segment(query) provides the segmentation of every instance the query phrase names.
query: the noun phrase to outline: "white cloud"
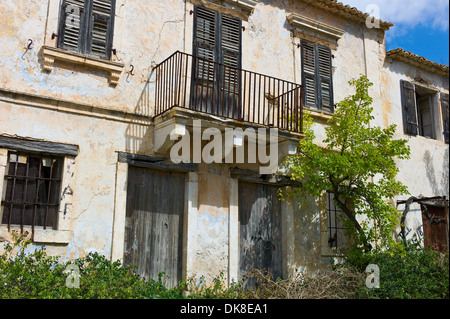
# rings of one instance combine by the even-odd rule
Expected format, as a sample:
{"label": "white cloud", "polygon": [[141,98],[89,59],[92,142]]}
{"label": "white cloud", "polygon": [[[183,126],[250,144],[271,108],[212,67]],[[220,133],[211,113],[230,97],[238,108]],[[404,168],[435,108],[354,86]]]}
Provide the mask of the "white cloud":
{"label": "white cloud", "polygon": [[418,25],[422,25],[446,31],[449,29],[449,0],[406,0],[339,0],[343,3],[355,7],[361,11],[370,13],[376,16],[375,12],[370,10],[373,6],[369,5],[376,5],[378,6],[381,19],[387,21],[394,23],[396,26],[410,28]]}

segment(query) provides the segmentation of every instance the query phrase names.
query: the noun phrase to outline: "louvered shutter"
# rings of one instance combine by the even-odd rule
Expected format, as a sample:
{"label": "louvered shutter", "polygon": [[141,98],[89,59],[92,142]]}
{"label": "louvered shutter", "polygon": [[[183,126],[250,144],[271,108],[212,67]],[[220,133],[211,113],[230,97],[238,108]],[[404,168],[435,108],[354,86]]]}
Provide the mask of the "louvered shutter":
{"label": "louvered shutter", "polygon": [[[195,60],[194,69],[194,76],[196,93],[194,95],[198,101],[192,102],[199,104],[202,110],[210,112],[214,114],[238,119],[240,117],[239,106],[240,82],[240,75],[239,70],[241,66],[241,29],[242,23],[240,19],[207,9],[201,6],[195,6],[194,35],[193,51],[195,56],[199,58]],[[217,63],[210,63],[209,61]],[[229,68],[223,66],[229,66]]]}
{"label": "louvered shutter", "polygon": [[405,134],[416,136],[418,133],[418,129],[416,105],[415,87],[413,83],[401,80],[401,92],[402,106],[403,118],[404,130]]}
{"label": "louvered shutter", "polygon": [[443,127],[444,131],[443,131],[445,142],[445,143],[449,144],[449,94],[441,94],[441,106],[443,123]]}
{"label": "louvered shutter", "polygon": [[88,51],[90,54],[109,59],[111,54],[112,46],[113,27],[114,17],[114,12],[115,0],[93,0],[92,3],[88,43]]}
{"label": "louvered shutter", "polygon": [[318,45],[317,47],[318,69],[319,89],[320,99],[319,103],[322,109],[329,112],[333,112],[333,99],[332,76],[332,61],[331,52],[330,48],[324,46]]}
{"label": "louvered shutter", "polygon": [[307,107],[317,108],[316,82],[316,58],[315,54],[314,43],[308,41],[302,40],[301,43],[302,68],[302,72],[304,91],[304,102]]}
{"label": "louvered shutter", "polygon": [[216,13],[200,6],[195,6],[195,13],[196,15],[194,29],[194,55],[200,58],[198,62],[197,70],[197,79],[213,81],[213,65],[201,59],[205,59],[212,62],[216,61],[216,40]]}
{"label": "louvered shutter", "polygon": [[238,73],[236,69],[240,68],[241,38],[241,20],[228,16],[222,15],[220,20],[221,26],[221,61],[224,65],[232,67],[231,69],[227,68],[225,74],[225,81],[224,86],[228,89],[230,93],[237,93],[238,85]]}
{"label": "louvered shutter", "polygon": [[64,0],[61,9],[59,30],[58,47],[71,51],[79,52],[83,52],[84,48],[85,26],[86,16],[86,0]]}
{"label": "louvered shutter", "polygon": [[225,94],[219,94],[219,97],[222,97],[222,113],[231,118],[240,119],[240,107],[239,103],[240,89],[240,74],[239,70],[241,66],[241,20],[227,15],[220,15],[220,53],[221,63],[228,67],[222,68],[226,71],[219,72],[220,76],[224,75],[223,82],[221,79],[220,83],[221,87]]}

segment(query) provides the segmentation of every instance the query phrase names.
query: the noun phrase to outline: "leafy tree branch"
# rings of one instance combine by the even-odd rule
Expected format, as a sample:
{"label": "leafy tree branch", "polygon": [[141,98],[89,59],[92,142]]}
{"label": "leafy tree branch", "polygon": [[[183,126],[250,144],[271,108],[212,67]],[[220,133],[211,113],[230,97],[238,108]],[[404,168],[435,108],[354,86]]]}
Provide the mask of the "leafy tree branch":
{"label": "leafy tree branch", "polygon": [[[289,158],[288,162],[291,172],[292,179],[301,182],[301,186],[294,189],[295,193],[320,196],[325,192],[330,192],[334,194],[335,203],[343,212],[353,227],[355,242],[353,248],[368,250],[372,249],[371,242],[383,246],[395,245],[392,234],[400,219],[400,213],[387,201],[399,194],[408,194],[407,188],[395,178],[399,172],[395,160],[402,159],[409,159],[410,150],[406,140],[393,138],[397,127],[393,125],[386,128],[377,127],[372,125],[373,117],[372,99],[369,95],[369,89],[373,84],[363,75],[356,79],[348,82],[355,89],[355,93],[347,97],[336,105],[336,109],[325,130],[326,138],[318,145],[314,131],[314,124],[310,116],[306,115],[304,119],[305,136],[298,145],[299,153]],[[363,216],[365,221],[359,222]]]}

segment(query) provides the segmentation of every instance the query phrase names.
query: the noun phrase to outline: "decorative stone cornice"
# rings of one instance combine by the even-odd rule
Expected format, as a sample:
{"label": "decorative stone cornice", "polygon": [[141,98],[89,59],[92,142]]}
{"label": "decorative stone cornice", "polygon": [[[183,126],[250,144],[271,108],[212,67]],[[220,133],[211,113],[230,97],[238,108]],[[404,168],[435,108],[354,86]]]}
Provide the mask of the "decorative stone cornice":
{"label": "decorative stone cornice", "polygon": [[311,32],[319,36],[337,41],[339,39],[343,36],[344,30],[337,28],[332,26],[298,14],[292,13],[287,16],[288,22],[299,31]]}
{"label": "decorative stone cornice", "polygon": [[[365,24],[370,15],[348,5],[344,5],[344,4],[336,0],[301,0],[304,2],[311,5],[342,17],[346,19],[360,23]],[[380,20],[380,30],[386,31],[395,25],[390,22]]]}
{"label": "decorative stone cornice", "polygon": [[44,70],[50,72],[54,66],[55,60],[59,60],[72,63],[74,64],[86,66],[106,71],[110,74],[110,85],[117,85],[121,74],[124,67],[124,64],[107,60],[92,57],[48,46],[43,46],[42,51],[44,64],[43,65]]}
{"label": "decorative stone cornice", "polygon": [[258,2],[259,1],[249,0],[227,0],[225,1],[234,4],[235,4],[249,12],[252,12],[255,8]]}

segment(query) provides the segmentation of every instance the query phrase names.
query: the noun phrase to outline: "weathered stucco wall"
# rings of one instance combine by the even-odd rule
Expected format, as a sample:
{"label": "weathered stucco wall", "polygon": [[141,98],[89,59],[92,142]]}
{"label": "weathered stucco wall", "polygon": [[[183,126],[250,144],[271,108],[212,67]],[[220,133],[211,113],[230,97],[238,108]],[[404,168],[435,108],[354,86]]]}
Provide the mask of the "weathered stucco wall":
{"label": "weathered stucco wall", "polygon": [[[147,116],[154,114],[155,75],[152,68],[177,50],[192,53],[193,3],[184,0],[117,1],[113,45],[117,52],[112,59],[124,65],[118,84],[111,86],[105,71],[57,61],[50,72],[43,71],[42,45],[56,46],[50,35],[56,31],[60,0],[36,1],[2,1],[0,7],[0,89],[0,134],[78,145],[80,152],[70,167],[73,176],[70,180],[71,194],[68,220],[72,234],[68,245],[48,245],[49,252],[73,259],[94,250],[113,258],[120,257],[123,236],[121,232],[126,196],[126,164],[117,163],[117,151],[154,156],[152,118]],[[302,33],[294,30],[285,17],[290,13],[297,13],[346,31],[336,43],[327,43],[332,47],[334,99],[336,103],[353,92],[347,82],[363,73],[374,83],[370,93],[374,100],[375,125],[398,124],[398,137],[406,138],[403,134],[399,80],[405,79],[413,80],[418,71],[401,63],[385,61],[384,32],[366,27],[299,1],[262,0],[243,23],[242,44],[242,68],[301,84],[301,62],[299,44]],[[185,247],[187,274],[203,275],[209,280],[224,271],[229,279],[235,278],[238,252],[236,226],[238,222],[236,215],[237,181],[229,177],[229,165],[212,165],[200,164],[198,173],[191,173],[188,209],[187,242]],[[290,239],[283,239],[292,249],[284,257],[290,268],[313,269],[334,254],[326,248],[326,203],[322,200],[301,199],[293,204],[292,223],[288,225]],[[448,147],[443,142],[420,137],[408,138],[412,151],[411,160],[399,162],[399,179],[409,186],[411,194],[429,196],[448,195]],[[448,79],[421,72],[422,76],[428,79],[439,89],[448,92]],[[316,130],[318,143],[324,137],[325,117],[318,112]],[[29,38],[33,40],[32,49],[26,50]],[[134,76],[129,73],[132,64],[134,68]]]}
{"label": "weathered stucco wall", "polygon": [[[384,126],[395,124],[397,128],[395,137],[406,139],[411,150],[411,158],[407,160],[398,160],[398,166],[399,170],[398,179],[408,187],[409,195],[405,194],[395,198],[395,200],[405,200],[412,196],[420,196],[427,197],[444,196],[449,197],[449,147],[444,142],[442,133],[443,129],[439,92],[448,93],[449,87],[448,79],[419,69],[395,60],[387,60],[381,73],[383,82],[381,87],[382,119]],[[415,82],[420,78],[426,82],[423,86],[434,90],[433,99],[434,120],[436,137],[433,139],[420,136],[412,136],[404,134],[401,99],[400,80]],[[423,239],[422,226],[422,213],[418,204],[412,204],[406,223],[406,228],[412,230],[407,238]],[[406,209],[404,205],[397,206],[402,211]]]}
{"label": "weathered stucco wall", "polygon": [[[116,9],[113,46],[118,52],[112,59],[125,64],[118,85],[114,87],[109,85],[107,74],[103,71],[58,61],[50,73],[43,71],[43,59],[41,49],[44,44],[55,46],[56,39],[51,40],[51,33],[58,33],[57,24],[60,1],[2,1],[1,12],[1,43],[4,48],[9,48],[0,52],[3,75],[1,81],[2,87],[13,90],[20,86],[22,92],[30,93],[63,99],[132,112],[137,111],[140,97],[150,74],[152,61],[159,62],[177,50],[183,50],[184,18],[184,0],[161,1],[116,1]],[[29,39],[33,40],[32,49],[25,51]],[[134,76],[128,73],[132,64],[134,68]]]}
{"label": "weathered stucco wall", "polygon": [[66,196],[67,206],[59,208],[65,211],[64,215],[72,234],[68,246],[48,245],[49,253],[56,253],[67,258],[74,258],[82,256],[90,251],[97,251],[110,257],[112,235],[117,155],[117,151],[122,150],[132,152],[127,146],[126,133],[129,128],[130,124],[85,116],[79,116],[63,112],[58,112],[12,103],[0,102],[1,113],[0,120],[1,133],[5,134],[75,145],[79,145],[79,154],[74,159],[71,167],[64,168],[64,174],[70,175],[70,182],[62,187],[61,194],[65,187],[70,187],[70,192]]}

